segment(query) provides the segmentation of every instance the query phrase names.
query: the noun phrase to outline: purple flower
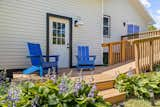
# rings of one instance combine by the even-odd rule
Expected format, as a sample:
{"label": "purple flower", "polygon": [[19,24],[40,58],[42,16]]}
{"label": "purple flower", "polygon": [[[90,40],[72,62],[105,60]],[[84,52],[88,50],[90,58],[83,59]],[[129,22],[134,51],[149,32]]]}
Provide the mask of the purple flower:
{"label": "purple flower", "polygon": [[77,96],[80,89],[81,89],[82,85],[80,81],[77,81],[74,86],[74,92]]}
{"label": "purple flower", "polygon": [[96,89],[96,85],[94,84],[88,95],[89,98],[94,98]]}
{"label": "purple flower", "polygon": [[8,91],[8,99],[13,102],[15,102],[19,100],[20,98],[20,90],[17,88],[12,87],[12,89],[11,87]]}
{"label": "purple flower", "polygon": [[50,78],[53,82],[53,84],[55,84],[57,80],[56,79],[56,75],[51,75]]}
{"label": "purple flower", "polygon": [[37,96],[33,99],[31,107],[37,107],[38,105],[38,103],[39,97]]}
{"label": "purple flower", "polygon": [[59,94],[61,94],[67,92],[68,88],[66,83],[64,79],[62,79],[60,84],[59,85]]}

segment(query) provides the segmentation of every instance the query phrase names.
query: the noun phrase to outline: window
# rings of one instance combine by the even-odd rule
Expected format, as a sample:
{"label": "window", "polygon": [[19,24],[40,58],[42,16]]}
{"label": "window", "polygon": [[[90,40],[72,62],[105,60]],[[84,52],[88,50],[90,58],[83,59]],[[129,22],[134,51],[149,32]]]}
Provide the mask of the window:
{"label": "window", "polygon": [[111,23],[110,16],[106,16],[106,14],[103,18],[103,36],[106,37],[110,38],[110,31],[111,33],[110,28]]}
{"label": "window", "polygon": [[139,33],[140,29],[139,26],[131,24],[128,24],[128,26],[127,33],[130,34]]}
{"label": "window", "polygon": [[53,23],[53,44],[62,45],[66,44],[65,43],[65,24],[64,23],[54,22]]}

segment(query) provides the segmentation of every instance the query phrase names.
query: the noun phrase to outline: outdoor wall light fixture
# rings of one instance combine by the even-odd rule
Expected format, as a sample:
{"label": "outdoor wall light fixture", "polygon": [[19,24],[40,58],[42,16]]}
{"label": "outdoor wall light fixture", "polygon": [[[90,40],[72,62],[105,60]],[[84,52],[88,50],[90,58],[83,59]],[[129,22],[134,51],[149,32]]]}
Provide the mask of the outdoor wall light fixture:
{"label": "outdoor wall light fixture", "polygon": [[123,26],[125,27],[126,26],[126,22],[123,22]]}
{"label": "outdoor wall light fixture", "polygon": [[83,20],[82,22],[81,17],[77,17],[79,18],[76,18],[74,22],[74,26],[77,27],[84,25]]}

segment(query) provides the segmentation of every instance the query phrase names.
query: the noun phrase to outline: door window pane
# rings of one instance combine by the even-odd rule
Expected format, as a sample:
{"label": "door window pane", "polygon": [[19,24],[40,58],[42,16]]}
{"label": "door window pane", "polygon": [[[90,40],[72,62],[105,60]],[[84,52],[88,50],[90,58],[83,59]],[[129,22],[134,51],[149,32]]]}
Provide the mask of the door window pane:
{"label": "door window pane", "polygon": [[56,22],[53,22],[53,29],[56,29]]}
{"label": "door window pane", "polygon": [[65,24],[62,24],[62,31],[65,31]]}
{"label": "door window pane", "polygon": [[65,38],[62,38],[62,44],[65,44]]}
{"label": "door window pane", "polygon": [[53,44],[56,44],[56,38],[53,38]]}
{"label": "door window pane", "polygon": [[61,44],[61,38],[56,39],[58,40],[58,43],[56,44]]}
{"label": "door window pane", "polygon": [[65,31],[62,31],[62,37],[65,37]]}
{"label": "door window pane", "polygon": [[61,23],[58,23],[57,28],[58,30],[61,29]]}
{"label": "door window pane", "polygon": [[60,37],[61,37],[61,30],[58,30],[58,32],[57,36]]}
{"label": "door window pane", "polygon": [[56,37],[57,32],[56,34],[56,32],[58,31],[54,30],[53,31],[53,37]]}

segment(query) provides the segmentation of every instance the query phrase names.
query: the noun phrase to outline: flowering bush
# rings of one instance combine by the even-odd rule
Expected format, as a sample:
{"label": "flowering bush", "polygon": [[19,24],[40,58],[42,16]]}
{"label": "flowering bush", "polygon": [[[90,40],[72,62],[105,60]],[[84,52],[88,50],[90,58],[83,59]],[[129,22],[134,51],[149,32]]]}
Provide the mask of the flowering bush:
{"label": "flowering bush", "polygon": [[116,83],[115,87],[121,91],[122,91],[126,92],[129,97],[133,97],[134,95],[134,97],[143,98],[150,98],[151,96],[151,92],[150,92],[151,90],[154,94],[154,95],[158,97],[160,94],[160,72],[152,72],[150,73],[135,75],[131,77],[124,74],[122,74],[116,79]]}
{"label": "flowering bush", "polygon": [[76,81],[75,82],[69,79],[68,78],[67,76],[59,77],[57,80],[54,75],[52,76],[51,76],[49,80],[45,81],[31,82],[27,81],[23,82],[18,85],[11,85],[6,95],[0,97],[0,106],[5,107],[51,107],[109,107],[110,105],[103,100],[100,96],[97,96],[96,86],[87,84],[83,81],[80,80],[80,79]]}

